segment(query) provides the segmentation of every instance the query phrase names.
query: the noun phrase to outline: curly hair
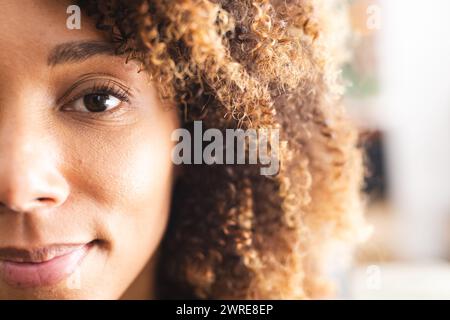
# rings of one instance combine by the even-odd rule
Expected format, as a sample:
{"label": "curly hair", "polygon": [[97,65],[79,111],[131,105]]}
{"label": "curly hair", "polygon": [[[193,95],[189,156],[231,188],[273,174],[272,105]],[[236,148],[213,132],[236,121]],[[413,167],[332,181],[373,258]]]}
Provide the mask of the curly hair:
{"label": "curly hair", "polygon": [[342,92],[339,82],[338,66],[346,59],[342,46],[345,24],[334,25],[345,12],[343,1],[291,0],[103,0],[97,1],[81,0],[80,5],[117,45],[117,52],[137,61],[155,84],[162,99],[173,102],[178,108],[183,126],[191,131],[193,120],[202,120],[205,128],[235,128],[280,129],[280,172],[274,177],[260,176],[258,165],[186,165],[174,188],[170,221],[163,243],[159,274],[161,297],[178,298],[289,299],[322,297],[328,286],[323,271],[325,253],[331,244],[342,240],[351,245],[358,237],[363,225],[361,187],[363,174],[362,153],[357,144],[357,132],[346,115],[339,98]]}

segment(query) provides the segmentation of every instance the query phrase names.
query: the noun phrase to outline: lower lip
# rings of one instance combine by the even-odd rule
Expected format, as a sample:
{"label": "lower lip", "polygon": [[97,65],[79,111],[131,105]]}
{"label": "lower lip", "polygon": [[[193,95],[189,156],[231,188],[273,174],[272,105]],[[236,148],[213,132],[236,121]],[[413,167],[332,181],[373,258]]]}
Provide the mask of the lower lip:
{"label": "lower lip", "polygon": [[29,288],[55,285],[75,272],[90,249],[92,245],[88,244],[74,250],[68,254],[51,259],[51,260],[40,263],[23,263],[4,261],[0,261],[0,275],[6,283],[12,286],[22,288]]}

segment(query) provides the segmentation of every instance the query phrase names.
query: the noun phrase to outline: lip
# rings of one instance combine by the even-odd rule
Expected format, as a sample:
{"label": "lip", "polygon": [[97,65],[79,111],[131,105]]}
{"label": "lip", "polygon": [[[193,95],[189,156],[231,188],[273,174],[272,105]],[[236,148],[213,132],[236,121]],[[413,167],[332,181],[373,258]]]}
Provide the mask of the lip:
{"label": "lip", "polygon": [[84,258],[92,247],[94,242],[84,244],[54,245],[30,250],[24,249],[8,248],[0,249],[0,277],[8,284],[15,287],[24,288],[47,286],[55,285],[76,271],[77,267],[81,264]]}

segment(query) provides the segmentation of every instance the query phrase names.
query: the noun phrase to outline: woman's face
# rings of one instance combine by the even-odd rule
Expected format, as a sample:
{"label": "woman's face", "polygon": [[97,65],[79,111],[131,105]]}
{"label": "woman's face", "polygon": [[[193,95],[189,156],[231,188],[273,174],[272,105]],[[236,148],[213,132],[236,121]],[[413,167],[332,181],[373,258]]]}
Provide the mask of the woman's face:
{"label": "woman's face", "polygon": [[163,106],[144,72],[139,73],[137,64],[125,62],[125,58],[112,55],[112,47],[86,16],[81,15],[81,29],[68,29],[65,24],[68,17],[67,8],[71,3],[62,1],[11,1],[0,3],[0,294],[0,298],[119,298],[147,264],[154,253],[163,235],[168,217],[173,171],[170,154],[172,149],[170,134],[179,125],[174,110]]}

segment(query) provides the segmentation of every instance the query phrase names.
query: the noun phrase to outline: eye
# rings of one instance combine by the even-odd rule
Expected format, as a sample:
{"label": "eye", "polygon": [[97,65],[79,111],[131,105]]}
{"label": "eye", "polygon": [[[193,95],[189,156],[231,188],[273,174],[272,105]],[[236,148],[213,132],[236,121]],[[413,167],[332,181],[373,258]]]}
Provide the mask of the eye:
{"label": "eye", "polygon": [[130,104],[130,97],[132,97],[131,89],[118,81],[112,79],[94,78],[87,78],[80,81],[76,82],[68,92],[60,98],[58,103],[61,111],[70,112],[82,113],[87,116],[98,117],[105,117],[111,115],[118,115],[117,112],[126,111]]}
{"label": "eye", "polygon": [[82,97],[78,98],[73,104],[73,108],[81,112],[104,112],[117,107],[122,103],[121,99],[116,97],[113,95],[105,93],[90,93],[92,94],[87,94]]}

